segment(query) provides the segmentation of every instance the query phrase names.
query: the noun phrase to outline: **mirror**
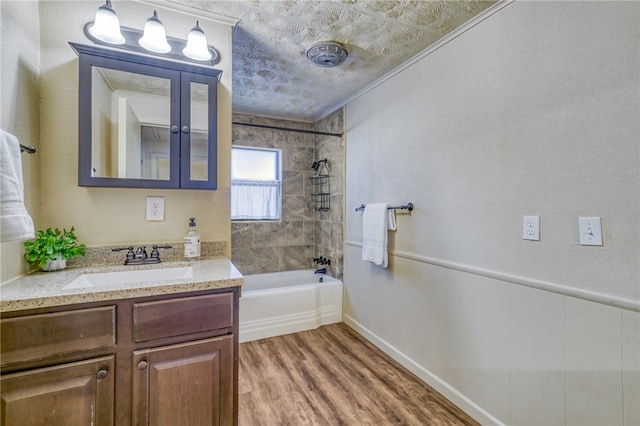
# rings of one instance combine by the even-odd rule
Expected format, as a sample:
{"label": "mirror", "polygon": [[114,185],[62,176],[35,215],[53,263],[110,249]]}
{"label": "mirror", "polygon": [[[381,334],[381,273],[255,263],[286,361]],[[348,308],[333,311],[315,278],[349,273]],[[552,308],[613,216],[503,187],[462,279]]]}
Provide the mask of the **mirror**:
{"label": "mirror", "polygon": [[169,79],[100,67],[92,67],[91,176],[106,178],[153,179],[169,180],[170,114],[170,83]]}
{"label": "mirror", "polygon": [[[105,186],[215,189],[216,182],[217,84],[220,71],[209,68],[205,72],[197,66],[171,63],[167,65],[164,60],[140,58],[136,55],[112,51],[104,52],[102,48],[71,44],[80,56],[80,96],[79,185],[84,186]],[[135,62],[123,60],[130,56]],[[85,49],[91,50],[91,55],[85,54]]]}
{"label": "mirror", "polygon": [[190,82],[191,116],[191,142],[190,165],[190,174],[191,180],[202,181],[208,181],[208,142],[206,136],[208,133],[208,87],[206,84]]}
{"label": "mirror", "polygon": [[[100,67],[92,67],[91,177],[169,180],[171,101],[170,95],[171,83],[169,79]],[[190,133],[191,155],[191,180],[204,181],[208,180],[208,85],[199,83],[190,83],[191,129]]]}

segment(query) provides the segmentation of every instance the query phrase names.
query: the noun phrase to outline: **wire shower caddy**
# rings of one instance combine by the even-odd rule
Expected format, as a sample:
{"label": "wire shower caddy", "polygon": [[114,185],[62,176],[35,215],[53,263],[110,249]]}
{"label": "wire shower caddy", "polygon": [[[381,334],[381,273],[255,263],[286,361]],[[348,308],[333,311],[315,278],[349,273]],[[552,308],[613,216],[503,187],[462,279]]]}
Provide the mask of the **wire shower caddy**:
{"label": "wire shower caddy", "polygon": [[311,197],[316,211],[328,211],[330,208],[330,176],[327,161],[326,159],[319,162],[320,166],[317,170],[315,175],[310,177],[311,181],[312,189]]}

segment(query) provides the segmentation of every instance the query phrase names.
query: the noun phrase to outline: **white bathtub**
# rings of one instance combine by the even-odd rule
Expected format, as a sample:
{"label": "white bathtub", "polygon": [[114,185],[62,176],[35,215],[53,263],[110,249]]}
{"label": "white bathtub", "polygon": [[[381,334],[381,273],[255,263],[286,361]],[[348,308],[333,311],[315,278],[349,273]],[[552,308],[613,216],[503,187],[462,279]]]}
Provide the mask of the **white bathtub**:
{"label": "white bathtub", "polygon": [[244,342],[317,328],[323,325],[342,321],[342,291],[343,285],[341,281],[326,275],[322,276],[324,282],[319,282],[320,275],[314,274],[314,269],[250,275],[245,276],[240,299],[239,322],[239,341]]}

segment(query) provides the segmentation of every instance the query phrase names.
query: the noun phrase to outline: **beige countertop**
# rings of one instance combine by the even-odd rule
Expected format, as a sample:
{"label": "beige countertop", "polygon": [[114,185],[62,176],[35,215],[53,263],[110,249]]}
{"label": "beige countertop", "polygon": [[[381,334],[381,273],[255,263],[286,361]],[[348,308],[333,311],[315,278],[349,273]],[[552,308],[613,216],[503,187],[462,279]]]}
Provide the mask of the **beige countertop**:
{"label": "beige countertop", "polygon": [[[192,261],[179,261],[163,262],[159,264],[134,266],[117,265],[69,268],[54,272],[36,272],[10,281],[0,285],[0,312],[6,312],[74,304],[169,294],[242,286],[244,279],[229,259],[222,257]],[[70,282],[83,274],[165,268],[173,268],[191,266],[193,270],[193,276],[181,279],[117,284],[79,288],[62,289]]]}

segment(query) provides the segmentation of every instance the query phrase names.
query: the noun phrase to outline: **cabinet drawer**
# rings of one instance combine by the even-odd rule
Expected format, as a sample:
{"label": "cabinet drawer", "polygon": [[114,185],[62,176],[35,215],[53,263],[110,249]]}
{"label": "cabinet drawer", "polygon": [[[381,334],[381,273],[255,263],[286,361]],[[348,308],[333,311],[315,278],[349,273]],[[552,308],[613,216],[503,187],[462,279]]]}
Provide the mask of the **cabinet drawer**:
{"label": "cabinet drawer", "polygon": [[140,342],[213,330],[233,327],[233,293],[218,294],[156,301],[151,302],[135,303],[133,309],[133,315],[134,321],[133,328],[134,342]]}
{"label": "cabinet drawer", "polygon": [[9,318],[1,319],[1,342],[2,358],[1,363],[3,367],[11,364],[58,358],[67,354],[80,353],[85,351],[109,348],[115,346],[115,322],[116,310],[115,306],[103,307]]}

